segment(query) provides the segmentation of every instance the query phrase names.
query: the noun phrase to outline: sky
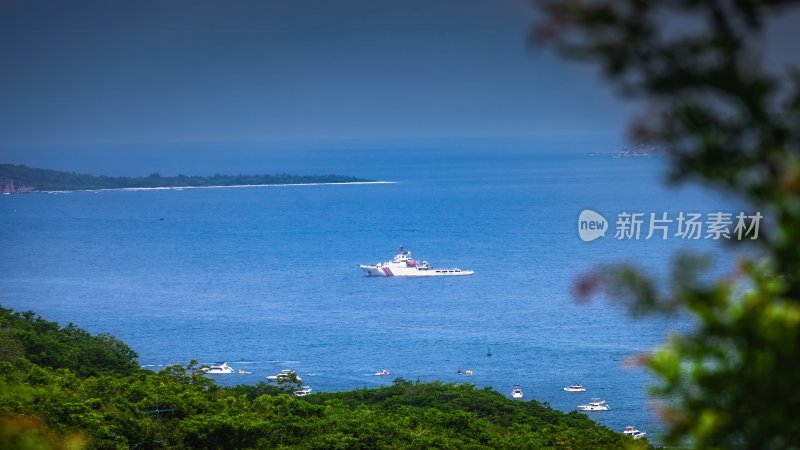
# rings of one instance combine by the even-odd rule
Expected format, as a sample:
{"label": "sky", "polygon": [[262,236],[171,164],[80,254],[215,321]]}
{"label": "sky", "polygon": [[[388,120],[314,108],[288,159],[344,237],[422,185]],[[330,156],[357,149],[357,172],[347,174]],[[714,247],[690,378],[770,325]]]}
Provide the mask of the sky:
{"label": "sky", "polygon": [[0,3],[0,145],[7,147],[61,144],[70,145],[151,142],[210,142],[275,140],[409,139],[518,137],[544,135],[614,133],[626,119],[626,110],[588,68],[562,62],[546,51],[532,50],[526,41],[534,13],[526,0],[415,0],[393,1],[357,0],[209,1],[205,0],[61,2],[6,0]]}
{"label": "sky", "polygon": [[633,108],[618,98],[593,68],[559,59],[548,50],[532,48],[527,38],[536,18],[528,0],[258,0],[68,1],[2,0],[0,10],[0,161],[21,162],[40,149],[71,151],[92,148],[126,152],[137,146],[167,148],[170,144],[212,146],[243,141],[266,149],[302,145],[394,145],[424,141],[489,142],[493,140],[557,139],[563,137],[621,143]]}

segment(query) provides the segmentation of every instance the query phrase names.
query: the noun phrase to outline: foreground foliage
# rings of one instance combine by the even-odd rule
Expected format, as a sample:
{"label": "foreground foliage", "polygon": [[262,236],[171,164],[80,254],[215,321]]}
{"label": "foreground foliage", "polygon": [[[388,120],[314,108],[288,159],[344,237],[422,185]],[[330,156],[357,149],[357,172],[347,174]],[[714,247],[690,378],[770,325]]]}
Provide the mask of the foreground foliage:
{"label": "foreground foliage", "polygon": [[698,448],[800,449],[800,399],[798,362],[800,358],[800,73],[794,68],[762,63],[763,44],[768,24],[785,15],[798,0],[534,0],[544,17],[535,33],[538,39],[552,43],[567,55],[596,62],[621,91],[643,102],[649,114],[642,115],[633,127],[634,137],[663,148],[671,160],[672,181],[698,181],[727,193],[765,215],[766,223],[759,239],[738,244],[749,245],[740,264],[724,276],[716,276],[702,258],[683,255],[675,260],[672,283],[665,287],[634,267],[605,268],[581,281],[579,291],[584,295],[599,287],[615,298],[628,300],[635,311],[651,313],[687,313],[696,319],[697,327],[689,333],[675,337],[643,362],[662,380],[653,392],[667,401],[662,412],[670,426],[669,441],[690,443]]}
{"label": "foreground foliage", "polygon": [[[217,387],[194,362],[186,366],[171,366],[157,373],[117,367],[117,357],[130,356],[128,347],[117,346],[118,355],[94,360],[96,374],[79,373],[58,363],[88,342],[79,338],[34,354],[13,354],[0,358],[0,448],[34,449],[103,448],[306,448],[310,449],[429,448],[452,449],[479,448],[591,448],[595,449],[648,448],[648,444],[617,433],[576,412],[564,414],[536,401],[515,402],[496,392],[466,384],[422,383],[397,379],[392,386],[343,392],[315,394],[296,399],[279,387],[262,383],[255,386]],[[0,326],[7,336],[25,335],[31,343],[69,330],[76,334],[77,326],[61,328],[32,314],[18,315],[2,309],[5,319]],[[33,363],[27,356],[35,356],[49,365]],[[106,360],[112,367],[101,370]]]}

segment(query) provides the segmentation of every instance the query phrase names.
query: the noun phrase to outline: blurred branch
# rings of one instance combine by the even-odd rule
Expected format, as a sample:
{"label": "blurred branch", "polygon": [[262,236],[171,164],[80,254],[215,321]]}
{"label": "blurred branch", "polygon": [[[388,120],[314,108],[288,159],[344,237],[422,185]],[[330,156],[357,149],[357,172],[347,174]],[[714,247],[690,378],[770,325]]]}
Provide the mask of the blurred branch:
{"label": "blurred branch", "polygon": [[535,26],[531,39],[554,48],[567,57],[596,63],[624,96],[644,102],[649,113],[633,122],[632,134],[664,149],[671,159],[670,180],[677,182],[693,181],[721,189],[758,209],[771,223],[755,242],[759,264],[744,258],[736,275],[715,279],[709,271],[708,260],[684,254],[674,259],[669,286],[660,286],[633,266],[603,267],[577,281],[575,291],[580,300],[600,292],[626,303],[634,314],[663,314],[690,313],[697,321],[693,331],[673,338],[645,361],[662,381],[654,392],[668,401],[662,411],[670,426],[670,442],[688,441],[700,448],[796,448],[800,446],[800,423],[789,419],[800,407],[800,394],[794,388],[800,381],[795,365],[800,358],[800,128],[800,76],[795,69],[776,75],[762,69],[757,46],[768,20],[799,1],[755,0],[534,0],[545,19]]}

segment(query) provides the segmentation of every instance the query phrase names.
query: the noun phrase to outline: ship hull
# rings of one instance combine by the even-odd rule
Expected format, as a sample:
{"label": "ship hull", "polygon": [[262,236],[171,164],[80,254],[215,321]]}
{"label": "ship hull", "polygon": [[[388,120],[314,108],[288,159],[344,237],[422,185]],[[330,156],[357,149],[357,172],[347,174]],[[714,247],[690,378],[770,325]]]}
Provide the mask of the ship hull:
{"label": "ship hull", "polygon": [[393,267],[386,265],[361,265],[360,267],[366,276],[385,277],[413,277],[436,276],[462,276],[475,274],[472,270],[449,269],[438,269],[434,268],[424,269],[420,269],[412,267]]}

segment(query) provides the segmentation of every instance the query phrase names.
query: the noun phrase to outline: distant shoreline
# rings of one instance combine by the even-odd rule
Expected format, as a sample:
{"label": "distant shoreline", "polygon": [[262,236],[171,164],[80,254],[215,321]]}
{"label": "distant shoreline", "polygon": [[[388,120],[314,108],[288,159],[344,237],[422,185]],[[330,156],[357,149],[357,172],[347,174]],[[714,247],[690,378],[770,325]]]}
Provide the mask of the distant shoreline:
{"label": "distant shoreline", "polygon": [[60,190],[34,190],[14,193],[16,194],[39,193],[60,193],[83,192],[129,191],[148,191],[171,190],[206,189],[241,188],[268,187],[316,186],[339,185],[360,185],[383,184],[395,184],[398,182],[392,181],[354,181],[352,182],[331,182],[309,183],[268,184],[253,184],[231,185],[199,186],[174,186],[152,187],[135,187],[115,188]]}
{"label": "distant shoreline", "polygon": [[0,192],[7,194],[33,192],[59,193],[72,192],[97,192],[119,190],[177,190],[203,188],[233,188],[279,186],[300,186],[354,184],[379,184],[390,183],[370,179],[333,174],[321,175],[296,175],[284,173],[269,175],[247,174],[233,175],[215,174],[210,176],[182,175],[162,177],[158,172],[145,177],[141,176],[135,177],[94,175],[35,168],[23,165],[7,164],[0,164]]}

